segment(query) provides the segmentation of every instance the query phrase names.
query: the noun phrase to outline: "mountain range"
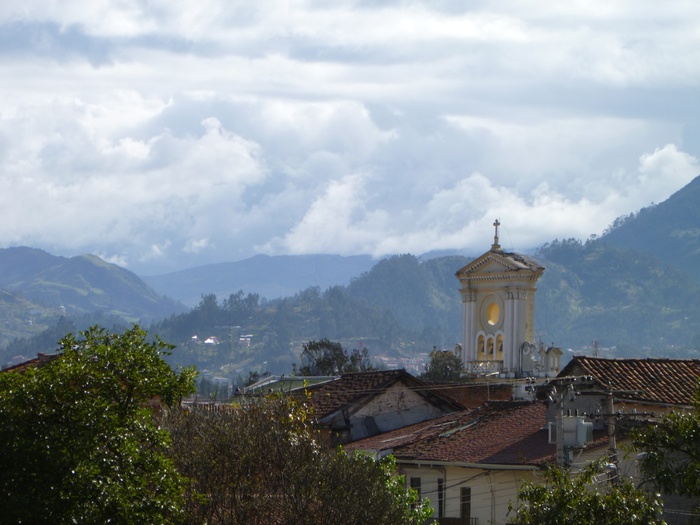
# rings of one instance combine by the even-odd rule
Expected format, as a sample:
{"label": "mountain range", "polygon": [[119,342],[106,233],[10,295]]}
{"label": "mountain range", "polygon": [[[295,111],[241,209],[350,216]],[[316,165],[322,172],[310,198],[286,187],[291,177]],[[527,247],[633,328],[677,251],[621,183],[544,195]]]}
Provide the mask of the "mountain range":
{"label": "mountain range", "polygon": [[324,289],[336,285],[348,285],[351,279],[370,269],[377,261],[370,256],[364,255],[344,257],[343,256],[317,254],[319,255],[274,256],[258,255],[241,261],[211,264],[162,275],[144,276],[143,280],[158,292],[174,298],[191,307],[196,305],[204,294],[212,293],[222,298],[240,290],[246,293],[254,293],[269,299],[291,296],[300,291],[311,286],[318,286]]}
{"label": "mountain range", "polygon": [[[239,291],[257,295],[271,305],[284,296],[293,309],[294,297],[309,288],[341,289],[353,301],[366,304],[374,311],[388,313],[407,330],[448,347],[459,339],[461,306],[455,272],[473,257],[461,254],[416,257],[406,254],[377,261],[368,256],[345,257],[332,255],[272,256],[259,255],[242,261],[203,266],[165,275],[140,277],[125,269],[106,262],[91,254],[64,259],[31,247],[0,248],[0,349],[15,337],[29,337],[52,325],[59,317],[87,315],[98,312],[141,324],[185,313],[210,293],[222,300]],[[665,201],[616,220],[602,236],[584,241],[557,238],[532,254],[546,269],[537,287],[536,322],[542,340],[577,349],[598,340],[605,347],[617,346],[619,355],[639,354],[661,348],[671,354],[674,348],[700,349],[700,190],[700,176]]]}

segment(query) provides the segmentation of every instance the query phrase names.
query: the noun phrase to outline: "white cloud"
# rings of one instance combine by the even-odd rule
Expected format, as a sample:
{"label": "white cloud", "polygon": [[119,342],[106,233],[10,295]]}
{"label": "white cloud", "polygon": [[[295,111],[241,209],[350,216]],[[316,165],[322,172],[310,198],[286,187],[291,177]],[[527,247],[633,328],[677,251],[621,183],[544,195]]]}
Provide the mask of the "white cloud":
{"label": "white cloud", "polygon": [[614,218],[665,198],[698,175],[697,152],[685,141],[700,124],[696,100],[700,81],[700,3],[681,0],[653,4],[616,0],[604,4],[510,0],[461,4],[446,2],[269,1],[213,0],[208,2],[79,0],[68,4],[31,0],[0,3],[0,78],[0,245],[30,244],[64,253],[92,251],[151,273],[205,262],[243,258],[261,250],[271,253],[333,252],[382,254],[456,247],[477,253],[489,245],[493,219],[499,216],[515,248],[528,249],[558,237],[585,237],[603,230]]}

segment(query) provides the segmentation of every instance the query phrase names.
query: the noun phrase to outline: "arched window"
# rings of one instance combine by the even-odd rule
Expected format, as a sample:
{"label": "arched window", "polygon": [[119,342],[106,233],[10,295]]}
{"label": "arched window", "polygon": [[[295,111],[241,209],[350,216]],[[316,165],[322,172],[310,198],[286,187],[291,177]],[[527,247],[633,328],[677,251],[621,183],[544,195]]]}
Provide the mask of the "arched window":
{"label": "arched window", "polygon": [[477,342],[477,360],[481,361],[485,360],[484,351],[484,344],[485,340],[483,335],[479,335]]}
{"label": "arched window", "polygon": [[491,336],[487,339],[486,346],[487,360],[495,360],[494,349],[494,340]]}
{"label": "arched window", "polygon": [[503,359],[503,335],[499,334],[496,339],[496,359],[500,361],[504,360]]}

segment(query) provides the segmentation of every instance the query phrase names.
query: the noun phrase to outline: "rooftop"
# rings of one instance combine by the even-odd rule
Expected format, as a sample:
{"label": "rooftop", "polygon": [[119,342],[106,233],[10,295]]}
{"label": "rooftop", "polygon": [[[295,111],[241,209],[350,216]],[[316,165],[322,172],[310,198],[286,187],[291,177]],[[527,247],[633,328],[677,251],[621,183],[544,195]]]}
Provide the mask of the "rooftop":
{"label": "rooftop", "polygon": [[49,354],[39,353],[36,358],[31,359],[9,367],[0,370],[0,372],[13,371],[23,373],[30,368],[39,368],[52,361],[62,354]]}
{"label": "rooftop", "polygon": [[317,417],[323,418],[344,408],[361,403],[383,392],[396,383],[401,381],[410,388],[428,399],[434,404],[448,407],[453,410],[460,410],[464,407],[452,399],[439,393],[429,385],[402,369],[400,370],[349,373],[343,374],[337,379],[320,384],[311,386],[306,389],[311,394],[311,401],[315,408]]}
{"label": "rooftop", "polygon": [[450,462],[489,465],[527,465],[536,466],[556,461],[556,446],[548,443],[548,432],[546,428],[546,405],[540,402],[488,402],[478,408],[461,411],[351,443],[345,446],[347,450],[390,451],[399,460]]}
{"label": "rooftop", "polygon": [[667,359],[655,358],[633,359],[616,359],[582,356],[575,356],[560,373],[558,377],[577,375],[590,375],[604,388],[611,388],[616,391],[627,391],[627,393],[617,393],[617,397],[632,400],[651,403],[689,406],[694,404],[700,378],[700,359]]}

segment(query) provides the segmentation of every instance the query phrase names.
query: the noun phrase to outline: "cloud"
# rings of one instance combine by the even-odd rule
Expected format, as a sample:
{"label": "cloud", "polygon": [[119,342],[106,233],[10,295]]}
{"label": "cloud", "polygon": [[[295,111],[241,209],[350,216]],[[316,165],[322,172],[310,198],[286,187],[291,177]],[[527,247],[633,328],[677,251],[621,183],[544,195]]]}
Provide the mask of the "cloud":
{"label": "cloud", "polygon": [[602,5],[513,0],[472,2],[271,0],[265,3],[216,0],[204,3],[175,0],[75,1],[65,5],[37,0],[0,3],[0,96],[0,245],[31,244],[62,254],[92,251],[150,273],[265,253],[390,253],[450,248],[478,253],[490,245],[494,218],[502,219],[504,241],[523,251],[553,239],[599,233],[616,217],[662,200],[691,180],[699,171],[694,137],[699,126],[700,38],[694,21],[700,17],[700,4],[683,0],[641,6],[630,0],[616,0]]}

